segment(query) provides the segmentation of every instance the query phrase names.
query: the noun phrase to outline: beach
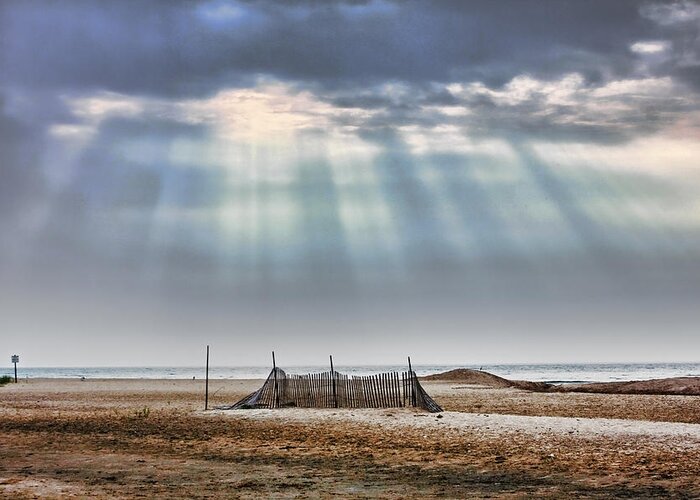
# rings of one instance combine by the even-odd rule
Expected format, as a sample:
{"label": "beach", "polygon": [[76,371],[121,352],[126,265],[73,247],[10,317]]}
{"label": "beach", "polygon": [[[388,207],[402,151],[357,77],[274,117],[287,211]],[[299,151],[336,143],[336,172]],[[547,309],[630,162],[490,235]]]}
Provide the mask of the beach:
{"label": "beach", "polygon": [[[451,380],[423,380],[423,387],[446,410],[438,415],[408,408],[374,409],[309,409],[289,408],[274,410],[204,411],[204,380],[90,379],[31,379],[0,387],[0,497],[15,498],[57,497],[110,498],[279,498],[310,497],[395,498],[428,497],[460,498],[585,497],[690,498],[700,496],[700,397],[674,395],[531,392],[511,387],[492,387]],[[210,407],[232,403],[261,386],[262,380],[210,380]]]}

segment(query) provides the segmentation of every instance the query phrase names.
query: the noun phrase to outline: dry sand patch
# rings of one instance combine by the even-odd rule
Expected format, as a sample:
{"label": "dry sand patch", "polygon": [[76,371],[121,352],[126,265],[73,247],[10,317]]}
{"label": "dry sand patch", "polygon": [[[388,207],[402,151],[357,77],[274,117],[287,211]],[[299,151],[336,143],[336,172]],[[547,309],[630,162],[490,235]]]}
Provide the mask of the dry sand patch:
{"label": "dry sand patch", "polygon": [[569,435],[575,433],[589,437],[636,438],[652,438],[664,442],[668,440],[682,440],[686,446],[700,446],[700,425],[694,424],[615,419],[509,415],[495,414],[481,414],[446,411],[439,414],[433,414],[403,408],[389,409],[326,409],[283,408],[272,410],[259,409],[241,410],[216,410],[209,412],[197,412],[201,415],[215,416],[222,415],[235,419],[271,420],[282,424],[292,422],[309,424],[341,422],[349,424],[374,425],[397,430],[417,430],[426,429],[443,431],[476,432],[495,434],[522,432],[534,435],[550,434]]}
{"label": "dry sand patch", "polygon": [[[590,401],[612,402],[610,395],[537,394],[511,389],[479,389],[452,383],[430,382],[429,393],[450,410],[439,416],[406,409],[364,410],[244,410],[237,412],[202,412],[201,381],[74,381],[34,381],[0,390],[0,495],[12,492],[21,498],[50,497],[52,487],[59,497],[73,494],[101,498],[286,498],[302,495],[355,498],[470,497],[637,497],[700,497],[698,425],[657,422],[686,415],[690,399],[673,408],[660,396],[626,396],[618,401],[618,414],[640,416],[646,406],[659,409],[656,421],[584,419]],[[257,388],[261,382],[215,381],[213,404],[228,404]],[[501,411],[454,412],[457,408],[473,408],[476,404]],[[596,418],[606,406],[590,405]],[[561,411],[573,413],[574,418],[561,418]]]}

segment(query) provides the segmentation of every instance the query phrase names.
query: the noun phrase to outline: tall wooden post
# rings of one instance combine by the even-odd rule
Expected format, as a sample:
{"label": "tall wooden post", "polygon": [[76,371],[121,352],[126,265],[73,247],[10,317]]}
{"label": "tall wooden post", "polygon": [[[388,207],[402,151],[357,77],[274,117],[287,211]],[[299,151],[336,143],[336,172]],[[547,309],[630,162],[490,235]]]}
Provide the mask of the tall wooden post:
{"label": "tall wooden post", "polygon": [[211,346],[207,345],[206,350],[206,357],[205,380],[205,410],[208,410],[208,393],[209,365],[209,355],[210,347]]}
{"label": "tall wooden post", "polygon": [[273,350],[272,352],[273,369],[274,377],[274,387],[275,399],[276,407],[279,408],[280,406],[280,402],[278,385],[277,374],[275,356],[275,354]]}
{"label": "tall wooden post", "polygon": [[415,375],[412,369],[410,356],[408,356],[409,374],[410,383],[411,389],[411,403],[414,408],[416,406]]}
{"label": "tall wooden post", "polygon": [[336,383],[336,378],[333,363],[332,355],[329,356],[330,360],[331,373],[332,385],[332,390],[334,406],[336,409],[338,406],[337,400]]}

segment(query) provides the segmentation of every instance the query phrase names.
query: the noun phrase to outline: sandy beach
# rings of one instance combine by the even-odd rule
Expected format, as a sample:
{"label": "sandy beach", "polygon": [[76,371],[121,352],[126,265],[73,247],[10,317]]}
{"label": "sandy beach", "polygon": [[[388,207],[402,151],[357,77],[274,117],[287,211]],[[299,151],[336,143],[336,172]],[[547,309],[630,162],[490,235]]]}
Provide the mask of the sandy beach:
{"label": "sandy beach", "polygon": [[[95,498],[279,498],[309,497],[395,498],[430,497],[463,498],[583,497],[692,498],[700,496],[700,398],[693,396],[633,394],[539,393],[508,387],[492,387],[437,380],[423,381],[423,386],[446,410],[438,415],[411,409],[301,409],[218,411],[203,411],[203,380],[95,380],[35,379],[0,387],[0,498]],[[211,406],[229,404],[261,386],[261,380],[215,380],[210,382]]]}

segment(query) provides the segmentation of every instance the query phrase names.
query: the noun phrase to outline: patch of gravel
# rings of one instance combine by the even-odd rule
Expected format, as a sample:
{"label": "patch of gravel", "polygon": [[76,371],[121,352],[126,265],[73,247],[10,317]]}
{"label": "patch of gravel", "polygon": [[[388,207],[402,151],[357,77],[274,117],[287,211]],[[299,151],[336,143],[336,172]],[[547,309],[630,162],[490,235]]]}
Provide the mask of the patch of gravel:
{"label": "patch of gravel", "polygon": [[551,434],[574,436],[582,438],[649,438],[663,440],[673,440],[675,446],[680,437],[686,446],[700,447],[700,424],[676,423],[615,419],[509,415],[454,412],[443,412],[439,414],[422,413],[405,409],[317,409],[285,408],[272,410],[259,409],[245,410],[218,410],[202,413],[206,415],[225,415],[232,418],[310,423],[317,422],[343,422],[381,426],[393,429],[408,429],[445,430],[497,435],[512,433],[525,433],[535,436]]}

